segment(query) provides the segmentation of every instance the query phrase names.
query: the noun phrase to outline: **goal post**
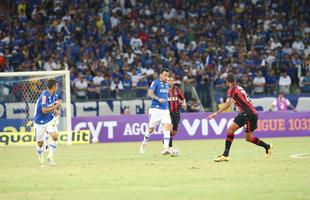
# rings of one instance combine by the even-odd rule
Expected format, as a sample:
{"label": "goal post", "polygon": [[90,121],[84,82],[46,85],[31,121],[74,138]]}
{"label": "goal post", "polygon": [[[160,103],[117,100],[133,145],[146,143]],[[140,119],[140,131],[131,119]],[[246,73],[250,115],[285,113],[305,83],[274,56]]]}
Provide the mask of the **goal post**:
{"label": "goal post", "polygon": [[[70,80],[70,74],[69,70],[62,70],[58,71],[36,71],[14,72],[0,72],[0,102],[3,102],[7,104],[11,104],[14,108],[14,105],[19,105],[21,109],[22,114],[17,116],[18,120],[22,121],[23,125],[27,126],[34,119],[34,114],[35,104],[40,95],[47,87],[47,80],[53,78],[58,80],[59,86],[59,90],[62,97],[63,104],[61,113],[60,122],[58,128],[60,132],[66,132],[67,136],[67,142],[70,146],[72,143],[72,138],[71,115],[71,103]],[[15,117],[13,116],[6,116],[6,118]],[[33,123],[30,124],[33,126]]]}

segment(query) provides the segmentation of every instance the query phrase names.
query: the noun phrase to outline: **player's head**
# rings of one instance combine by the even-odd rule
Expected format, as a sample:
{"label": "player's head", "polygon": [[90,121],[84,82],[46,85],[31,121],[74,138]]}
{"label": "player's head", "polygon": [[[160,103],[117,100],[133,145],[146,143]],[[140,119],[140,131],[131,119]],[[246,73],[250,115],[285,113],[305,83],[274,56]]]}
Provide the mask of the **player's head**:
{"label": "player's head", "polygon": [[169,77],[168,80],[169,85],[171,88],[174,84],[174,78],[173,77]]}
{"label": "player's head", "polygon": [[47,86],[49,91],[53,94],[58,90],[58,81],[55,79],[49,79],[48,82]]}
{"label": "player's head", "polygon": [[228,74],[226,78],[226,85],[229,87],[234,84],[235,84],[235,79],[233,74]]}
{"label": "player's head", "polygon": [[160,73],[160,78],[162,82],[167,82],[169,77],[169,70],[167,68],[163,68]]}

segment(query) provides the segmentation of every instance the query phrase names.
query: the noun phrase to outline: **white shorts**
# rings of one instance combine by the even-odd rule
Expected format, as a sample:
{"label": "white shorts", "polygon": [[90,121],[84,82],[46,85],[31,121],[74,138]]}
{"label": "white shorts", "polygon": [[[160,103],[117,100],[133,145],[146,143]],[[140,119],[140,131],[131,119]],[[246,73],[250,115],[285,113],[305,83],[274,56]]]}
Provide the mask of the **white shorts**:
{"label": "white shorts", "polygon": [[149,128],[154,128],[155,126],[161,124],[159,123],[166,124],[171,124],[170,112],[169,110],[165,110],[154,108],[150,108],[149,111]]}
{"label": "white shorts", "polygon": [[46,134],[48,134],[54,132],[58,132],[57,126],[55,121],[53,118],[51,121],[45,124],[38,124],[34,123],[34,127],[35,133],[36,141],[44,141],[46,136]]}

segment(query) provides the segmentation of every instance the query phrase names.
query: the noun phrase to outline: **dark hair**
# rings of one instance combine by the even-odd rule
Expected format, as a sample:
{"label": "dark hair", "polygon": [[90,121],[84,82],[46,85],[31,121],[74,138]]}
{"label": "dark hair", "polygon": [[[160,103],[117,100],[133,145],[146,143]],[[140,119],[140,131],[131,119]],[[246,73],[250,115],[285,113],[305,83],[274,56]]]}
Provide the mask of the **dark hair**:
{"label": "dark hair", "polygon": [[55,79],[49,79],[47,85],[48,89],[52,89],[52,87],[53,87],[59,82]]}
{"label": "dark hair", "polygon": [[233,74],[228,74],[226,78],[226,81],[229,83],[235,83],[235,79]]}
{"label": "dark hair", "polygon": [[165,68],[163,68],[162,70],[161,68],[160,74],[162,74],[164,72],[169,72],[169,69]]}

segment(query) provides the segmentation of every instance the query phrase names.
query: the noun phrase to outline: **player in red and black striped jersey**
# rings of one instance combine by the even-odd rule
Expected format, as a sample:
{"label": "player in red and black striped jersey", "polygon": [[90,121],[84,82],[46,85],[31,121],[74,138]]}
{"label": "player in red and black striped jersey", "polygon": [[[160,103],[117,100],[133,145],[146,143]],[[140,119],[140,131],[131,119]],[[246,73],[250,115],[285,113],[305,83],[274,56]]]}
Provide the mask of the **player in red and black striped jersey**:
{"label": "player in red and black striped jersey", "polygon": [[228,108],[234,103],[239,108],[240,112],[234,119],[233,123],[231,125],[228,129],[226,140],[224,153],[220,156],[214,160],[215,162],[228,161],[229,159],[229,153],[232,142],[234,138],[234,134],[240,127],[244,127],[245,133],[245,137],[246,141],[253,143],[264,148],[266,152],[266,157],[270,156],[272,152],[272,146],[264,142],[252,134],[257,127],[257,112],[252,103],[250,99],[244,89],[236,84],[233,74],[229,74],[226,79],[226,85],[229,87],[227,100],[224,106],[216,112],[212,113],[207,119],[211,119],[215,117],[222,112]]}
{"label": "player in red and black striped jersey", "polygon": [[168,98],[169,103],[170,115],[173,128],[170,134],[170,138],[169,147],[172,148],[173,146],[173,138],[176,134],[180,120],[180,109],[181,105],[184,109],[186,106],[186,100],[181,89],[180,89],[174,85],[174,78],[172,77],[171,76],[168,80],[169,86],[170,86]]}

